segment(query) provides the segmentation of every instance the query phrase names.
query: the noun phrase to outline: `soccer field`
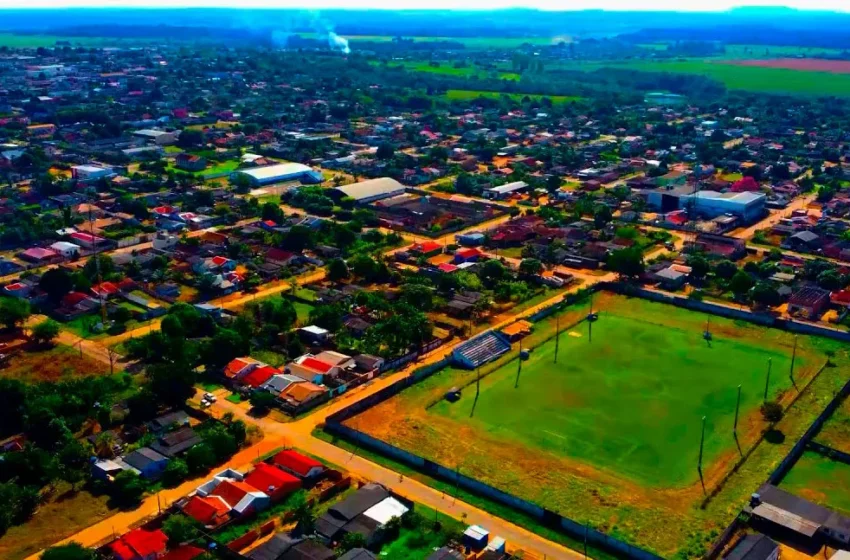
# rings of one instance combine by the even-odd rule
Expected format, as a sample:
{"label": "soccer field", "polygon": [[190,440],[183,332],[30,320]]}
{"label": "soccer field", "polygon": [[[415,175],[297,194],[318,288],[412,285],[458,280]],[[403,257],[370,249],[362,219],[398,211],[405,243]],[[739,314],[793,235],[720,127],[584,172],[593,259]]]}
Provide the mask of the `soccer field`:
{"label": "soccer field", "polygon": [[[560,335],[558,363],[554,362],[556,341],[550,340],[532,351],[529,360],[523,363],[519,387],[515,388],[518,360],[509,362],[483,379],[479,399],[475,404],[475,384],[464,388],[462,400],[453,404],[444,400],[431,407],[430,411],[545,451],[578,460],[630,477],[645,485],[669,487],[690,484],[696,480],[702,418],[706,416],[705,465],[709,465],[725,450],[734,449],[733,427],[738,385],[742,384],[740,428],[747,433],[753,424],[750,417],[763,400],[768,358],[773,360],[769,399],[791,386],[789,377],[791,348],[777,345],[759,346],[753,341],[717,335],[710,345],[702,338],[702,330],[670,327],[603,312],[594,324],[591,343],[585,323]],[[804,372],[809,358],[799,356],[794,367]]]}

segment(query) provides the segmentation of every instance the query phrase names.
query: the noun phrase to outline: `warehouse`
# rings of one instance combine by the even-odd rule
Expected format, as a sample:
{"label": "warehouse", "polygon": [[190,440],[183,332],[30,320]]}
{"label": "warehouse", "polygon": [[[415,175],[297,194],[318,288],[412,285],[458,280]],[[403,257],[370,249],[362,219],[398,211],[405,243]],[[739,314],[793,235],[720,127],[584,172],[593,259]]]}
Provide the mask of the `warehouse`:
{"label": "warehouse", "polygon": [[303,183],[315,184],[320,183],[324,180],[322,174],[305,165],[296,163],[286,163],[241,170],[234,172],[231,176],[232,179],[240,176],[247,177],[255,187],[291,181],[299,181]]}
{"label": "warehouse", "polygon": [[694,192],[689,186],[671,189],[661,189],[649,192],[647,196],[647,203],[652,207],[664,213],[682,209],[692,210],[695,214],[709,219],[728,214],[736,216],[745,222],[752,222],[764,216],[766,197],[763,193],[745,192],[738,193],[728,192],[723,193],[711,190],[705,190]]}
{"label": "warehouse", "polygon": [[346,197],[353,198],[357,204],[366,204],[398,195],[405,192],[406,187],[397,181],[391,178],[379,178],[360,182],[355,184],[338,187],[335,190],[339,198]]}
{"label": "warehouse", "polygon": [[112,169],[93,165],[80,165],[71,167],[72,177],[78,181],[93,181],[102,178],[110,178],[115,176],[116,174]]}

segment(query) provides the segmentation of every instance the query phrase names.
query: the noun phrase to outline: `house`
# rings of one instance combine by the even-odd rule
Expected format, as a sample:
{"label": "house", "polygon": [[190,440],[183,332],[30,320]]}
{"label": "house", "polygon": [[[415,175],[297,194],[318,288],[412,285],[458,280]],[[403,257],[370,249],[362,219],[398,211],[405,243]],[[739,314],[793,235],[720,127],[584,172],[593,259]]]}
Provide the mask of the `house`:
{"label": "house", "polygon": [[292,409],[296,409],[301,406],[319,397],[327,392],[327,389],[311,382],[306,381],[302,383],[293,384],[288,387],[278,395],[279,400],[282,401],[283,405]]}
{"label": "house", "polygon": [[835,544],[845,549],[850,542],[850,519],[833,511],[786,492],[775,486],[766,483],[759,488],[758,492],[752,495],[750,502],[744,510],[756,522],[790,535],[799,540],[805,540],[815,548],[819,548],[824,541]]}
{"label": "house", "polygon": [[372,483],[364,486],[344,500],[330,507],[315,523],[315,531],[318,536],[328,542],[336,541],[350,531],[346,530],[346,525],[355,532],[364,526],[373,525],[375,523],[367,523],[350,525],[366,511],[390,496],[389,490],[380,485]]}
{"label": "house", "polygon": [[23,282],[13,282],[3,287],[3,294],[7,296],[23,299],[29,298],[33,287],[29,283]]}
{"label": "house", "polygon": [[223,499],[217,496],[203,496],[195,495],[190,497],[182,508],[182,512],[197,521],[206,528],[214,528],[223,524],[229,520],[231,508]]}
{"label": "house", "polygon": [[72,178],[78,181],[83,182],[95,181],[102,178],[110,178],[115,176],[116,174],[112,169],[93,165],[79,165],[77,166],[72,166],[71,169]]}
{"label": "house", "polygon": [[175,161],[175,166],[179,169],[192,172],[203,171],[206,167],[207,163],[206,159],[200,156],[186,153],[181,153],[176,156]]}
{"label": "house", "polygon": [[409,252],[417,257],[431,257],[443,253],[443,246],[434,241],[426,241],[424,242],[415,244],[410,247]]}
{"label": "house", "polygon": [[746,255],[746,242],[737,238],[720,235],[699,233],[694,244],[697,249],[710,255],[723,257],[733,261],[742,258]]}
{"label": "house", "polygon": [[651,276],[652,280],[658,282],[664,289],[674,291],[681,289],[686,282],[691,268],[675,264],[657,271]]}
{"label": "house", "polygon": [[443,547],[433,552],[426,560],[464,560],[465,556],[460,552],[456,550],[450,549],[446,547]]}
{"label": "house", "polygon": [[293,475],[266,463],[261,462],[245,477],[244,482],[257,489],[265,493],[270,497],[272,502],[276,502],[294,492],[301,487],[301,481]]}
{"label": "house", "polygon": [[278,369],[264,364],[254,369],[246,375],[242,377],[239,381],[242,385],[254,388],[255,389],[260,387],[269,381],[272,377],[283,373]]}
{"label": "house", "polygon": [[820,236],[813,232],[808,230],[800,231],[788,237],[783,243],[783,247],[793,250],[803,252],[811,252],[816,251],[822,247],[822,241]]}
{"label": "house", "polygon": [[283,450],[275,455],[272,459],[272,463],[279,468],[301,479],[312,480],[322,475],[326,469],[325,465],[309,457],[307,457],[293,450]]}
{"label": "house", "polygon": [[506,327],[501,329],[501,333],[507,337],[511,342],[515,342],[529,335],[532,330],[532,325],[530,322],[523,320],[519,320]]}
{"label": "house", "polygon": [[119,294],[120,290],[116,285],[111,282],[102,282],[102,283],[92,286],[91,291],[96,297],[104,299],[108,299]]}
{"label": "house", "polygon": [[303,327],[298,329],[299,337],[305,342],[310,344],[327,342],[330,336],[330,331],[314,325],[309,326]]}
{"label": "house", "polygon": [[105,239],[89,233],[81,232],[75,232],[69,235],[69,238],[77,244],[88,249],[92,249],[109,244],[109,242]]}
{"label": "house", "polygon": [[122,461],[118,461],[107,459],[96,461],[92,466],[91,472],[93,479],[111,482],[117,474],[127,469],[127,465]]}
{"label": "house", "polygon": [[454,263],[459,264],[469,262],[476,262],[484,255],[481,251],[476,248],[463,248],[457,250],[454,255]]}
{"label": "house", "polygon": [[766,536],[759,534],[749,534],[739,541],[728,555],[724,556],[725,560],[779,560],[780,548],[778,544]]}
{"label": "house", "polygon": [[339,374],[339,369],[332,364],[319,359],[311,354],[306,354],[285,365],[285,372],[316,384],[322,384],[325,377],[334,377]]}
{"label": "house", "polygon": [[185,426],[173,431],[160,436],[157,440],[150,444],[151,449],[166,457],[173,458],[178,456],[187,451],[192,447],[202,441],[202,438],[196,434],[194,430],[189,426]]}
{"label": "house", "polygon": [[374,560],[378,557],[373,554],[373,553],[366,549],[362,548],[355,548],[350,550],[338,558],[338,560]]}
{"label": "house", "polygon": [[482,193],[484,197],[493,200],[503,200],[509,198],[515,194],[525,191],[529,186],[524,180],[511,183],[486,189]]}
{"label": "house", "polygon": [[160,530],[149,531],[142,528],[137,528],[123,535],[108,546],[116,560],[156,560],[166,553],[168,537]]}
{"label": "house", "polygon": [[814,286],[806,286],[793,293],[788,302],[788,313],[793,316],[801,316],[808,319],[816,320],[824,310],[830,301],[830,292]]}
{"label": "house", "polygon": [[21,259],[30,262],[38,264],[44,264],[55,261],[59,256],[57,252],[48,248],[35,247],[25,250],[18,254]]}
{"label": "house", "polygon": [[275,537],[249,553],[248,558],[255,560],[331,560],[337,556],[334,551],[315,539],[309,538],[293,538],[284,534],[274,536]]}
{"label": "house", "polygon": [[241,358],[236,358],[227,364],[224,369],[224,373],[227,378],[236,380],[240,379],[258,367],[266,365],[259,361],[249,357],[245,357]]}
{"label": "house", "polygon": [[160,560],[193,560],[206,552],[202,549],[191,545],[181,544],[174,548],[173,548]]}
{"label": "house", "polygon": [[158,417],[148,423],[149,426],[153,431],[158,432],[178,426],[188,426],[190,421],[187,413],[183,411],[176,411]]}
{"label": "house", "polygon": [[231,468],[217,474],[213,478],[196,489],[195,495],[206,498],[220,498],[229,508],[232,515],[245,515],[266,509],[270,502],[269,496],[263,492],[244,482],[244,476]]}
{"label": "house", "polygon": [[72,243],[60,241],[50,245],[50,249],[51,249],[64,258],[69,259],[75,258],[79,256],[81,247],[78,245]]}
{"label": "house", "polygon": [[158,479],[164,471],[169,461],[167,457],[148,447],[143,447],[123,457],[123,462],[137,470],[142,478],[153,480]]}
{"label": "house", "polygon": [[278,374],[273,376],[260,386],[260,389],[264,390],[276,396],[278,396],[294,383],[301,383],[305,381],[299,377],[287,374]]}

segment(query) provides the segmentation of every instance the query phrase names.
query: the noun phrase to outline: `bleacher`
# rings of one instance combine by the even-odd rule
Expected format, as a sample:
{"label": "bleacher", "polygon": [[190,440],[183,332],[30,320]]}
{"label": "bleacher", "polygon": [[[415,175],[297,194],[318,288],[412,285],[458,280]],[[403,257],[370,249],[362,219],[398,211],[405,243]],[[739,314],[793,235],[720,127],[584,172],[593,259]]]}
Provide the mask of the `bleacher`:
{"label": "bleacher", "polygon": [[452,359],[456,365],[469,369],[473,369],[487,362],[497,358],[510,350],[511,345],[508,339],[503,335],[495,331],[487,331],[455,347],[452,352]]}

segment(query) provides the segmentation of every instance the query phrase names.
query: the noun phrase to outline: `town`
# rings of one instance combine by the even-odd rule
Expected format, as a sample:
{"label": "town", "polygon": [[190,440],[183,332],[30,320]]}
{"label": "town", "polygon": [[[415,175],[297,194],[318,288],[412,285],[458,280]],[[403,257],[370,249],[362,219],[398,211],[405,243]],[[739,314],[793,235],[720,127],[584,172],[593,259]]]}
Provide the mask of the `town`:
{"label": "town", "polygon": [[[454,42],[343,40],[329,45],[305,35],[285,45],[153,42],[124,47],[58,42],[50,46],[0,46],[0,504],[0,557],[12,560],[190,560],[614,558],[845,558],[850,552],[850,353],[850,116],[844,99],[715,91],[696,77],[672,94],[668,75],[649,74],[603,99],[601,80],[558,96],[537,83],[562,59],[617,57],[618,46],[601,41],[507,44],[460,50]],[[552,83],[573,84],[569,70],[555,68]]]}

